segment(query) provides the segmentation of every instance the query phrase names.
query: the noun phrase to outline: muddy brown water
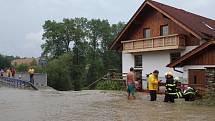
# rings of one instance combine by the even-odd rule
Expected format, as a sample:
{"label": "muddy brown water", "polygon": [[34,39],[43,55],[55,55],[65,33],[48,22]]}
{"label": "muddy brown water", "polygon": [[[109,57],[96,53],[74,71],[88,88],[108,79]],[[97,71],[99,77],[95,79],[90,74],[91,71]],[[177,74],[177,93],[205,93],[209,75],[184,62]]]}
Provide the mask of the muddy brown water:
{"label": "muddy brown water", "polygon": [[154,102],[148,101],[149,97],[147,94],[137,94],[137,99],[133,101],[126,100],[126,95],[124,92],[102,91],[84,91],[76,92],[72,91],[66,92],[61,92],[50,89],[45,89],[38,91],[21,90],[17,89],[7,88],[0,88],[0,121],[215,121],[215,108],[213,107],[199,106],[193,105],[189,102],[185,102],[182,100],[177,100],[175,104],[166,103],[162,102],[163,96],[158,96],[158,101]]}

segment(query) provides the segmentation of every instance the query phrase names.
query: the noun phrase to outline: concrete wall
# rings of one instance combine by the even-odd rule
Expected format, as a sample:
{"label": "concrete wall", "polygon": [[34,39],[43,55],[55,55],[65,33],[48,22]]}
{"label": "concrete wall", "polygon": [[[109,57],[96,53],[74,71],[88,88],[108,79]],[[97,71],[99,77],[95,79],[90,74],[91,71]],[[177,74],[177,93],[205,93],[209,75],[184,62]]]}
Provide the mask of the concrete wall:
{"label": "concrete wall", "polygon": [[[42,87],[46,87],[47,85],[47,74],[37,73],[35,73],[34,78],[34,85],[39,88]],[[30,77],[28,73],[17,73],[15,76],[15,78],[17,78],[21,77],[21,79],[26,81],[30,81]]]}

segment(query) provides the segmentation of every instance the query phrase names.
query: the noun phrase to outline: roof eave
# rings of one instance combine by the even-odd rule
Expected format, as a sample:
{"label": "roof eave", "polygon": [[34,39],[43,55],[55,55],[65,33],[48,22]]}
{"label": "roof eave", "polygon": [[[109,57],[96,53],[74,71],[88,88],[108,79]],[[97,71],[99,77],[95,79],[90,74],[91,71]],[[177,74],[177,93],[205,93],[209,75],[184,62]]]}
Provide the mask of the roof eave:
{"label": "roof eave", "polygon": [[173,17],[163,10],[152,3],[150,1],[149,4],[151,6],[163,14],[169,18],[177,24],[187,31],[191,33],[200,40],[204,38],[203,37],[192,30],[192,28],[190,28],[178,20]]}
{"label": "roof eave", "polygon": [[168,67],[173,68],[178,67],[182,67],[178,65],[180,65],[180,63],[181,63],[185,60],[189,58],[197,53],[207,47],[212,44],[215,44],[215,40],[211,40],[211,41],[206,42],[203,44],[197,47],[186,54],[182,56],[182,57],[171,63],[165,66]]}
{"label": "roof eave", "polygon": [[147,2],[148,4],[149,0],[146,0],[138,9],[128,22],[122,30],[117,36],[111,44],[112,45],[108,48],[110,49],[114,49],[115,47],[115,45],[125,32],[127,29],[135,19],[137,15],[138,17],[139,14],[145,6]]}
{"label": "roof eave", "polygon": [[145,0],[145,1],[139,8],[132,17],[122,30],[114,40],[111,44],[109,48],[110,49],[114,49],[116,44],[121,38],[125,32],[132,23],[136,18],[142,10],[146,5],[147,4],[149,5],[169,18],[184,29],[192,34],[200,40],[204,39],[204,37],[203,37],[187,26],[181,22],[182,21],[177,20],[166,12],[160,8],[153,4],[151,0]]}

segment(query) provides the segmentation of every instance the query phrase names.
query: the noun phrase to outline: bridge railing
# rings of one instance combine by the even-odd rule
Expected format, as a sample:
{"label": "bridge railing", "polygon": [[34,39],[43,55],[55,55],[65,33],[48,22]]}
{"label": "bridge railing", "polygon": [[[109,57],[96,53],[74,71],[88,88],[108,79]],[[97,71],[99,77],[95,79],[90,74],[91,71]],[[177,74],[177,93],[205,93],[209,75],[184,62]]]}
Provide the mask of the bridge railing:
{"label": "bridge railing", "polygon": [[34,85],[30,83],[30,82],[15,78],[7,77],[5,77],[1,76],[0,78],[0,82],[5,85],[10,87],[19,88],[26,88],[36,90],[38,90]]}

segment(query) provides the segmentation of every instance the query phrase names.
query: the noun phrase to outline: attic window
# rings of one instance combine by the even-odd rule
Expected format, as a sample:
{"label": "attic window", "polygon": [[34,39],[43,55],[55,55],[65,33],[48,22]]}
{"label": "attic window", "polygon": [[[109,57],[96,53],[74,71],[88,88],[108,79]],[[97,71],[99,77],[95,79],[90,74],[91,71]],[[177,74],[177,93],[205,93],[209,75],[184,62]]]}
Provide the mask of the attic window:
{"label": "attic window", "polygon": [[160,36],[167,36],[169,34],[169,30],[168,25],[163,25],[161,26],[160,27]]}
{"label": "attic window", "polygon": [[212,30],[215,30],[215,29],[206,23],[204,22],[202,22],[205,26]]}
{"label": "attic window", "polygon": [[150,38],[151,36],[151,32],[150,28],[144,28],[143,31],[143,37],[146,38]]}

